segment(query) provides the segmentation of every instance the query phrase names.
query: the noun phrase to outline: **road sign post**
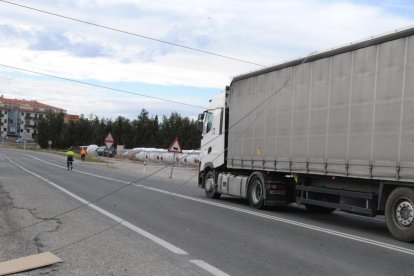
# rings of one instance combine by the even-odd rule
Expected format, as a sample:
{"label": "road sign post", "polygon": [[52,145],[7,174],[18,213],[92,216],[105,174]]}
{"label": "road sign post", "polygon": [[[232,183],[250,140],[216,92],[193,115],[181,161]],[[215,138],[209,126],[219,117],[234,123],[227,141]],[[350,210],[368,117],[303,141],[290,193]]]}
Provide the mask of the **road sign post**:
{"label": "road sign post", "polygon": [[172,178],[173,171],[175,159],[175,150],[173,153],[173,160],[171,169],[169,178]]}
{"label": "road sign post", "polygon": [[176,153],[182,153],[182,148],[180,143],[177,137],[170,146],[169,145],[168,152],[173,152],[173,160],[170,175],[171,176],[168,178],[172,178],[173,170],[176,157],[175,158]]}

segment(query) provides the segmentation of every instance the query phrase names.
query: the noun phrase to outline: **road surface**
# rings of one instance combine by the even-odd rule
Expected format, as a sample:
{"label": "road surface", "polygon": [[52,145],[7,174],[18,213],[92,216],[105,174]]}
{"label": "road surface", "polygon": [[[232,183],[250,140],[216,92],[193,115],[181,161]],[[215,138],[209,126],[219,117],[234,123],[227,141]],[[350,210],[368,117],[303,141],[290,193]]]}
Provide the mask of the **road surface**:
{"label": "road surface", "polygon": [[[374,218],[357,216],[337,211],[331,214],[310,214],[298,205],[276,210],[256,210],[251,208],[246,201],[227,197],[216,200],[207,199],[196,183],[197,170],[175,170],[173,179],[168,178],[169,168],[149,176],[149,172],[144,176],[141,169],[133,170],[129,164],[117,169],[101,164],[75,162],[73,171],[67,171],[64,157],[31,151],[0,150],[0,156],[3,170],[1,175],[25,175],[30,179],[36,179],[68,200],[74,200],[79,206],[89,201],[93,203],[71,212],[73,216],[82,209],[87,209],[101,220],[106,220],[108,225],[118,224],[115,230],[128,236],[128,244],[118,243],[117,248],[128,247],[128,251],[134,250],[131,246],[135,239],[147,243],[148,254],[156,253],[171,258],[173,266],[178,267],[176,271],[171,270],[169,274],[234,275],[412,275],[414,270],[414,245],[394,240],[388,232],[383,217]],[[75,241],[95,232],[86,232],[81,235],[74,234],[71,239],[74,244],[66,248],[64,252],[70,252],[82,244]],[[53,250],[53,246],[65,246],[57,241],[46,241],[48,249]],[[74,206],[53,211],[49,217],[66,211]],[[116,274],[130,275],[120,267]],[[44,204],[48,204],[47,198],[39,198]],[[155,271],[141,274],[163,274]],[[105,236],[105,231],[93,237]],[[153,167],[152,172],[163,167]]]}

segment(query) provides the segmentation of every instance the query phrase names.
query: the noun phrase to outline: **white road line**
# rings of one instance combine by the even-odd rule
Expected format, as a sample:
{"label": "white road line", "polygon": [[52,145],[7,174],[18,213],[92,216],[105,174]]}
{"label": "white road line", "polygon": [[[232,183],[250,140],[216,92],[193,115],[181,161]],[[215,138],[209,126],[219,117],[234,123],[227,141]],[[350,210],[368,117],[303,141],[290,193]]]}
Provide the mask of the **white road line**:
{"label": "white road line", "polygon": [[[121,183],[126,184],[130,184],[131,182],[121,180],[103,176],[98,175],[75,169],[72,170],[75,172],[81,173],[83,174],[92,176],[104,179]],[[30,155],[22,154],[23,155],[27,156],[44,163],[47,164],[60,168],[67,169],[67,167],[58,165],[50,162],[45,161],[41,159]]]}
{"label": "white road line", "polygon": [[[298,222],[291,220],[246,209],[231,206],[211,201],[188,196],[181,194],[171,192],[164,190],[146,186],[141,184],[134,184],[134,186],[145,189],[189,200],[235,211],[259,217],[288,224],[297,226],[303,228],[312,230],[348,239],[368,244],[398,252],[414,256],[414,250],[390,244],[384,243],[379,241],[366,238],[342,232],[305,223]],[[93,174],[80,171],[77,171],[89,175],[97,177],[124,183],[124,181]],[[65,168],[42,160],[33,156],[27,155],[40,161],[45,163],[60,167]],[[128,183],[132,182],[125,182]]]}
{"label": "white road line", "polygon": [[216,276],[230,276],[230,275],[209,264],[201,260],[190,260],[190,262],[207,271],[212,274]]}
{"label": "white road line", "polygon": [[29,173],[40,179],[45,180],[49,184],[65,193],[79,201],[84,204],[85,204],[106,216],[117,222],[121,222],[121,224],[133,231],[145,237],[167,249],[172,252],[181,255],[188,255],[188,253],[183,250],[160,238],[134,225],[111,213],[95,205],[90,203],[86,200],[52,182],[33,172],[21,166],[7,157],[6,158],[10,162],[16,166]]}
{"label": "white road line", "polygon": [[414,256],[414,250],[390,244],[385,243],[378,241],[337,231],[325,228],[304,223],[298,222],[283,218],[254,211],[231,206],[223,204],[184,195],[171,192],[164,190],[151,187],[148,187],[144,185],[133,185],[138,187],[177,197],[202,203],[222,208],[228,209],[247,214],[289,224],[308,229],[344,238],[361,242],[388,249],[402,253],[412,255]]}

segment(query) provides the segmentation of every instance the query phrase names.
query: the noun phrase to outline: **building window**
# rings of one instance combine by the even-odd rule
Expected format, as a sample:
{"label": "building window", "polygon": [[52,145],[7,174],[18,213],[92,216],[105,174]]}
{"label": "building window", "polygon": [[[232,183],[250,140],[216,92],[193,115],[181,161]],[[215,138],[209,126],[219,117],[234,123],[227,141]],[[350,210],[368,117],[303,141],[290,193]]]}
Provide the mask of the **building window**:
{"label": "building window", "polygon": [[25,132],[30,133],[30,130],[28,129],[25,130],[27,131]]}
{"label": "building window", "polygon": [[7,123],[7,119],[4,119],[4,123]]}
{"label": "building window", "polygon": [[7,111],[5,111],[5,114],[7,114]]}
{"label": "building window", "polygon": [[7,131],[7,128],[4,128],[4,131]]}
{"label": "building window", "polygon": [[23,111],[21,115],[24,116],[24,115]]}
{"label": "building window", "polygon": [[23,132],[23,129],[21,129],[20,132]]}

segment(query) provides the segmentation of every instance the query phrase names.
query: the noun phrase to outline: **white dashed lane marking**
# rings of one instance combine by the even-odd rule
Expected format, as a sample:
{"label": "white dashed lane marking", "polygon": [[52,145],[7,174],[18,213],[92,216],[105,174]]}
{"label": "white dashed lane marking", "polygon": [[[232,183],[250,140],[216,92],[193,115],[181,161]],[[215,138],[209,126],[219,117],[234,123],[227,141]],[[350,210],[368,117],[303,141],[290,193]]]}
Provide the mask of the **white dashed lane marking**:
{"label": "white dashed lane marking", "polygon": [[[188,255],[187,252],[160,238],[115,215],[101,208],[94,204],[90,203],[86,200],[67,190],[63,188],[51,181],[21,166],[7,157],[5,157],[7,160],[16,166],[30,174],[31,174],[59,190],[65,193],[79,201],[111,219],[121,224],[131,230],[145,237],[170,251],[176,254],[181,255]],[[190,262],[215,276],[223,276],[230,275],[217,268],[201,260],[190,260]],[[79,171],[78,172],[97,177],[128,184],[129,182],[123,181],[96,175],[85,172]],[[42,162],[66,169],[66,167],[56,165],[42,160],[32,156],[27,155]]]}

